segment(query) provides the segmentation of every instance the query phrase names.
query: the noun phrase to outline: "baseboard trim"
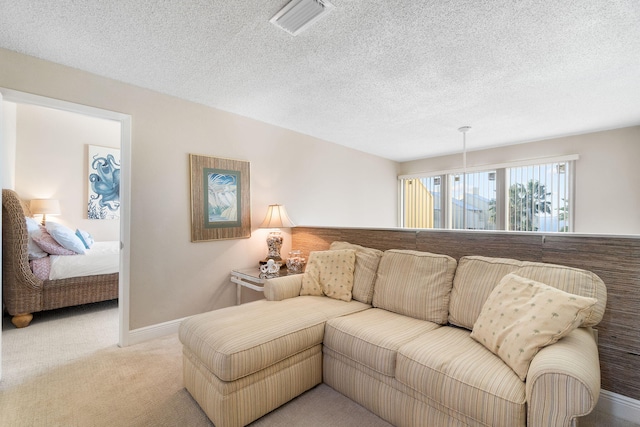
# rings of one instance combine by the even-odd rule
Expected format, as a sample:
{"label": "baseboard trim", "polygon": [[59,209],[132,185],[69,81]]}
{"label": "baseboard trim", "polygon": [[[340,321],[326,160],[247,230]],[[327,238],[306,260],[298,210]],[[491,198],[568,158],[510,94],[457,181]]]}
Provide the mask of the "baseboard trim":
{"label": "baseboard trim", "polygon": [[127,343],[124,345],[135,345],[152,339],[159,338],[178,332],[179,324],[187,318],[184,318],[174,320],[161,323],[129,331]]}
{"label": "baseboard trim", "polygon": [[636,400],[623,395],[618,394],[605,390],[601,390],[600,397],[596,407],[597,410],[614,416],[621,419],[632,422],[637,423],[637,420],[640,420],[640,400]]}

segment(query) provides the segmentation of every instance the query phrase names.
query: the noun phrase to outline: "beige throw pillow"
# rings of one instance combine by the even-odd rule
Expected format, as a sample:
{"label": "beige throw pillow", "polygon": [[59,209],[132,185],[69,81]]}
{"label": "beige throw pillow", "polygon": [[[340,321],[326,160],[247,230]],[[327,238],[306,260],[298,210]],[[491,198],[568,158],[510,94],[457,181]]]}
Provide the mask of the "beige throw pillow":
{"label": "beige throw pillow", "polygon": [[304,274],[302,278],[301,296],[308,295],[320,296],[325,295],[332,298],[349,302],[352,298],[352,292],[354,280],[354,269],[356,257],[354,249],[345,249],[343,250],[335,250],[311,252],[309,256],[309,260]]}
{"label": "beige throw pillow", "polygon": [[483,345],[503,360],[524,382],[531,361],[540,349],[556,342],[582,324],[589,315],[597,300],[568,293],[539,282],[521,277],[512,273],[505,276],[494,289],[485,303],[479,316],[473,327],[471,337]]}
{"label": "beige throw pillow", "polygon": [[354,281],[352,293],[352,298],[366,304],[371,304],[373,299],[374,285],[379,262],[384,252],[379,250],[345,242],[334,241],[330,246],[330,250],[354,249],[356,252],[356,257],[354,275]]}

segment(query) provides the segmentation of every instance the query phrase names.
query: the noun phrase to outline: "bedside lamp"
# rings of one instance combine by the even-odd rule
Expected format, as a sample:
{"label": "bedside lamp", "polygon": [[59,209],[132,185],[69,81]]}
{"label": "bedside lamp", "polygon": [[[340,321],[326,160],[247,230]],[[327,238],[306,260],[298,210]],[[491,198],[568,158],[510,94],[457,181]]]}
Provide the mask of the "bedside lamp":
{"label": "bedside lamp", "polygon": [[60,205],[58,200],[54,199],[33,199],[30,203],[30,210],[32,214],[36,215],[43,214],[41,225],[45,226],[47,214],[52,215],[60,215]]}
{"label": "bedside lamp", "polygon": [[272,259],[277,262],[282,262],[280,251],[283,241],[280,230],[280,228],[290,227],[294,227],[295,225],[288,216],[284,206],[282,205],[275,204],[273,205],[269,205],[266,216],[259,228],[269,228],[273,229],[267,237],[268,254],[264,261],[259,262],[262,264],[267,262],[267,260]]}

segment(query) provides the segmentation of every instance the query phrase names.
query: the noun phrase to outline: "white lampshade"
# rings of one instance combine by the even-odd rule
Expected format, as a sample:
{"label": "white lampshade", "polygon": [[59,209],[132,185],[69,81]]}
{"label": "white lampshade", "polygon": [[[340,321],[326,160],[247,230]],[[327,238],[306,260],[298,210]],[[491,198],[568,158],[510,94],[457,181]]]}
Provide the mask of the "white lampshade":
{"label": "white lampshade", "polygon": [[33,214],[37,214],[60,215],[60,205],[58,200],[54,199],[33,199],[30,203],[30,209]]}
{"label": "white lampshade", "polygon": [[264,220],[260,226],[260,228],[283,228],[294,227],[295,225],[288,216],[285,207],[282,205],[274,204],[269,206],[266,216]]}
{"label": "white lampshade", "polygon": [[46,215],[60,215],[60,205],[58,200],[54,199],[33,199],[30,203],[30,210],[33,215],[43,215],[41,224],[44,226],[46,222]]}

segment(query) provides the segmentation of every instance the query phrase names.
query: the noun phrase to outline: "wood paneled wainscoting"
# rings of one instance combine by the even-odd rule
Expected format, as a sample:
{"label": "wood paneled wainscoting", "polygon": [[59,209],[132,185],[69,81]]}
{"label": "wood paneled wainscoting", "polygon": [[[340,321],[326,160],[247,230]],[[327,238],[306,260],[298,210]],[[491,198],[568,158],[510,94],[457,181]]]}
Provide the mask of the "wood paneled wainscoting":
{"label": "wood paneled wainscoting", "polygon": [[292,229],[292,247],[303,251],[326,250],[333,241],[344,241],[382,250],[393,249],[409,249],[449,255],[457,259],[466,255],[512,258],[521,260],[559,264],[589,270],[598,275],[606,283],[608,296],[604,318],[598,326],[599,347],[603,389],[640,401],[640,236],[619,236],[494,232],[427,230],[296,227]]}

